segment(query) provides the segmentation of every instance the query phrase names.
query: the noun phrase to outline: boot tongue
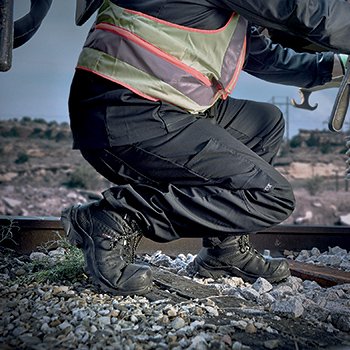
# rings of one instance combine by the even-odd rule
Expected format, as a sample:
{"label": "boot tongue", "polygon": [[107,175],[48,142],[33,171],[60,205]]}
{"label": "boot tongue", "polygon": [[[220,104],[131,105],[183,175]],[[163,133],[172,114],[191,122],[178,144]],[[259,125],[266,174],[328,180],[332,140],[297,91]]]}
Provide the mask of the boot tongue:
{"label": "boot tongue", "polygon": [[223,240],[217,237],[205,237],[207,238],[203,238],[203,247],[208,248],[213,248],[218,247],[222,244]]}
{"label": "boot tongue", "polygon": [[239,249],[243,252],[244,252],[248,251],[251,247],[249,239],[249,235],[238,235],[240,236],[218,237],[204,238],[203,241],[203,247],[208,248],[215,248],[225,250],[232,248],[235,250]]}

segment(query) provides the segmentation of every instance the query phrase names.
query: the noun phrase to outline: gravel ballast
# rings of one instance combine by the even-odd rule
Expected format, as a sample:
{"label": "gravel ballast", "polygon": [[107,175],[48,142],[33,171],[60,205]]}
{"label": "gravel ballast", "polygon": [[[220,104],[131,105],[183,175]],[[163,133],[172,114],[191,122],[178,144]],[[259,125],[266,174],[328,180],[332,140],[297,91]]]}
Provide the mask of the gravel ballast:
{"label": "gravel ballast", "polygon": [[[67,258],[68,250],[61,247],[50,251],[34,252],[29,256],[20,256],[11,251],[1,249],[0,260],[0,349],[7,349],[175,349],[350,349],[350,283],[322,289],[316,282],[290,277],[282,283],[273,285],[261,277],[253,284],[245,283],[239,278],[223,278],[219,280],[203,279],[193,276],[192,267],[193,255],[179,255],[173,258],[159,252],[139,258],[173,279],[174,290],[155,283],[155,289],[159,293],[142,296],[126,297],[113,296],[97,291],[76,265],[77,274],[69,280],[58,277],[57,281],[46,280],[38,282],[33,278],[40,276],[40,266],[51,266],[54,270]],[[190,284],[192,290],[179,293],[183,282]],[[188,297],[196,294],[197,287],[202,294],[200,298]]]}

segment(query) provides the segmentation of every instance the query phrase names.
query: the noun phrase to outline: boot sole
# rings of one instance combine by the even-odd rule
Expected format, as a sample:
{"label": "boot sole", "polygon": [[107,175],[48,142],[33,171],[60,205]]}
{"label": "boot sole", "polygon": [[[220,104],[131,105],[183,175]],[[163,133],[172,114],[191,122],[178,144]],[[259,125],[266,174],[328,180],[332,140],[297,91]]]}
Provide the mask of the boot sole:
{"label": "boot sole", "polygon": [[247,282],[253,283],[260,277],[264,278],[271,283],[276,283],[286,279],[291,275],[289,270],[285,275],[279,276],[272,278],[268,278],[261,276],[251,275],[244,272],[238,268],[230,265],[230,274],[225,269],[219,268],[214,268],[208,265],[200,259],[200,263],[198,256],[194,261],[194,268],[198,275],[207,278],[212,278],[215,280],[222,277],[226,276],[233,277],[238,277],[242,278],[242,279]]}
{"label": "boot sole", "polygon": [[83,251],[85,261],[85,265],[88,273],[94,285],[95,285],[103,291],[110,293],[114,295],[122,296],[133,295],[140,295],[145,294],[149,292],[151,288],[150,284],[144,288],[128,291],[124,291],[111,287],[104,281],[105,279],[96,268],[95,253],[95,246],[93,241],[91,237],[82,229],[78,232],[74,225],[71,218],[74,216],[74,207],[75,206],[62,210],[61,221],[68,240],[71,244],[79,248]]}

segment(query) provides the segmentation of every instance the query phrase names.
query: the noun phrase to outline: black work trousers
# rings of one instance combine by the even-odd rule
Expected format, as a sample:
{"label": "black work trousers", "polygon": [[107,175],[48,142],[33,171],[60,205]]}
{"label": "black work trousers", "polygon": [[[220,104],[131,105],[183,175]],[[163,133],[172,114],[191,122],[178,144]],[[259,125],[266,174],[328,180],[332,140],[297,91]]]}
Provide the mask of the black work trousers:
{"label": "black work trousers", "polygon": [[[162,117],[167,127],[167,133],[137,142],[119,146],[96,149],[81,149],[83,156],[97,171],[117,185],[104,192],[104,196],[116,210],[125,211],[142,216],[153,228],[146,236],[156,241],[163,242],[185,237],[218,237],[251,233],[276,225],[286,219],[294,209],[294,198],[290,184],[274,168],[271,164],[279,148],[284,132],[284,120],[282,114],[278,108],[270,104],[229,98],[219,102],[205,115],[197,116],[183,113],[185,122],[178,122],[183,119],[174,117],[173,112],[165,113]],[[172,120],[177,120],[176,125],[172,125]]]}

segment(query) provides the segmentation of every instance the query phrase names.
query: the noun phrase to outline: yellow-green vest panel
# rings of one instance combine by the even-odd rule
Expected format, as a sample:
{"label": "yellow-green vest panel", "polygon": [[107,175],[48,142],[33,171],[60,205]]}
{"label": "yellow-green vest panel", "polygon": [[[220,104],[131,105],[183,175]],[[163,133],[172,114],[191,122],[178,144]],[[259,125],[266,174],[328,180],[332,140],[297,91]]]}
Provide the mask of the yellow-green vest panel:
{"label": "yellow-green vest panel", "polygon": [[174,104],[194,114],[205,110],[212,105],[221,97],[225,98],[232,90],[236,82],[245,58],[245,40],[247,21],[238,15],[233,14],[225,26],[217,30],[200,30],[177,25],[140,13],[119,7],[108,0],[105,0],[98,14],[95,28],[88,36],[78,62],[78,68],[91,71],[126,87],[146,98],[153,100],[161,100]]}

